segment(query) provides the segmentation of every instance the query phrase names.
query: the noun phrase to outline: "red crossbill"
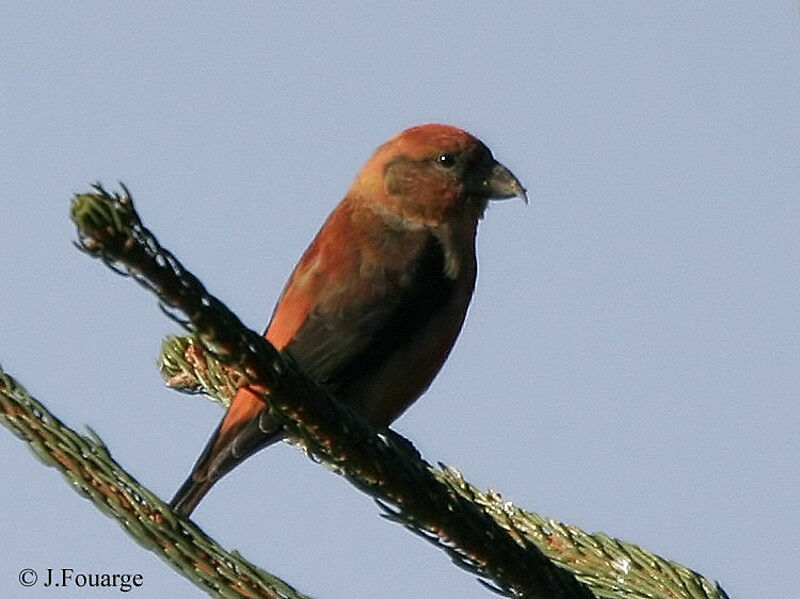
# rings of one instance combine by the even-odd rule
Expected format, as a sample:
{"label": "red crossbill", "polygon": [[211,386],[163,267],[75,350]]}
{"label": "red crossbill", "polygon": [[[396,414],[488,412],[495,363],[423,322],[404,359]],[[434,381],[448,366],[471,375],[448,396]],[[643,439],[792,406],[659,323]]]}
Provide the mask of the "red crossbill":
{"label": "red crossbill", "polygon": [[[380,147],[360,171],[341,203],[333,210],[291,274],[264,335],[278,349],[288,353],[305,372],[376,427],[386,427],[426,390],[449,354],[464,320],[475,284],[477,268],[475,247],[476,229],[490,198],[526,197],[524,188],[511,172],[495,160],[486,145],[463,130],[449,126],[430,124],[407,129]],[[181,513],[189,515],[215,482],[253,453],[285,437],[285,432],[255,391],[241,387],[188,478],[170,504]]]}

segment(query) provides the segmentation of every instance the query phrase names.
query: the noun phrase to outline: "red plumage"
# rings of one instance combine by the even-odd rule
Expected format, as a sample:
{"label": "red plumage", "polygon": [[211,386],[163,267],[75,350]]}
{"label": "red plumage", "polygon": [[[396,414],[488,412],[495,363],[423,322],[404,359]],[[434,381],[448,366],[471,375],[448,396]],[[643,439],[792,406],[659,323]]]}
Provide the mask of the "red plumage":
{"label": "red plumage", "polygon": [[[311,376],[376,427],[385,427],[399,416],[428,387],[446,359],[461,328],[474,286],[476,274],[475,234],[489,198],[526,197],[520,182],[493,158],[489,148],[465,131],[445,125],[424,125],[401,132],[378,149],[357,176],[348,193],[330,215],[292,273],[264,335],[277,348],[287,352]],[[190,475],[171,502],[178,511],[188,515],[216,481],[252,453],[283,438],[284,433],[259,396],[245,386],[236,393],[227,412]]]}

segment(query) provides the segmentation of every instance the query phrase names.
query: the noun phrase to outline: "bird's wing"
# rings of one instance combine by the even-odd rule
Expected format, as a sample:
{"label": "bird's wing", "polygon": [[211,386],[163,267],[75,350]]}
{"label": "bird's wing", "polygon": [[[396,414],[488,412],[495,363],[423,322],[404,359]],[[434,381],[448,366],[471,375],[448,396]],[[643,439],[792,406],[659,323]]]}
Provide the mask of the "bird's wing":
{"label": "bird's wing", "polygon": [[362,292],[344,302],[329,301],[316,304],[310,310],[285,349],[310,376],[334,392],[377,367],[393,352],[402,351],[418,331],[449,302],[454,290],[454,281],[445,274],[445,262],[443,248],[435,236],[429,235],[417,252],[410,256],[400,272],[390,269],[363,275],[358,282]]}

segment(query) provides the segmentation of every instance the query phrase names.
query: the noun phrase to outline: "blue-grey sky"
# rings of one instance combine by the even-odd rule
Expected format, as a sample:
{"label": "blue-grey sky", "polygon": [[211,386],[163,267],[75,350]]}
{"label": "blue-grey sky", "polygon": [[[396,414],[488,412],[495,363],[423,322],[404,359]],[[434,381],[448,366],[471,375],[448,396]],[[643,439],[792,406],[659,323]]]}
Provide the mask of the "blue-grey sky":
{"label": "blue-grey sky", "polygon": [[[528,187],[531,201],[493,204],[480,228],[478,289],[452,358],[425,396],[395,424],[430,459],[456,465],[480,487],[492,486],[523,508],[636,543],[721,581],[733,598],[798,596],[800,407],[800,27],[794,2],[567,3],[398,3],[392,6],[345,3],[79,3],[3,3],[0,14],[0,363],[73,427],[92,425],[131,474],[166,499],[177,489],[222,413],[213,403],[165,391],[154,366],[161,338],[177,328],[158,311],[152,297],[73,249],[68,200],[95,180],[128,183],[147,224],[242,320],[260,331],[296,259],[375,147],[404,127],[431,120],[462,126],[482,138]],[[198,524],[225,545],[318,598],[492,596],[439,551],[378,516],[372,501],[286,445],[251,458],[215,488],[194,514]],[[145,578],[137,597],[192,596],[193,586],[132,541],[3,428],[0,432],[0,588],[4,597],[45,596],[17,585],[18,570],[71,567],[83,572],[136,572]],[[92,596],[70,588],[58,597]]]}

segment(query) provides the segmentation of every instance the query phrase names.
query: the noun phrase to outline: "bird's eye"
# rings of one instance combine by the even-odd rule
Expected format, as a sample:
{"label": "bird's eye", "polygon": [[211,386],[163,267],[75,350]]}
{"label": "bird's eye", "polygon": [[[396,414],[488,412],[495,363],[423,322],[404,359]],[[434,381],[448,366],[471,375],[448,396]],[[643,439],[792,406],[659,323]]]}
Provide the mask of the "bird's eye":
{"label": "bird's eye", "polygon": [[456,159],[454,155],[449,153],[442,153],[437,156],[437,162],[441,165],[445,167],[449,168],[455,165]]}

